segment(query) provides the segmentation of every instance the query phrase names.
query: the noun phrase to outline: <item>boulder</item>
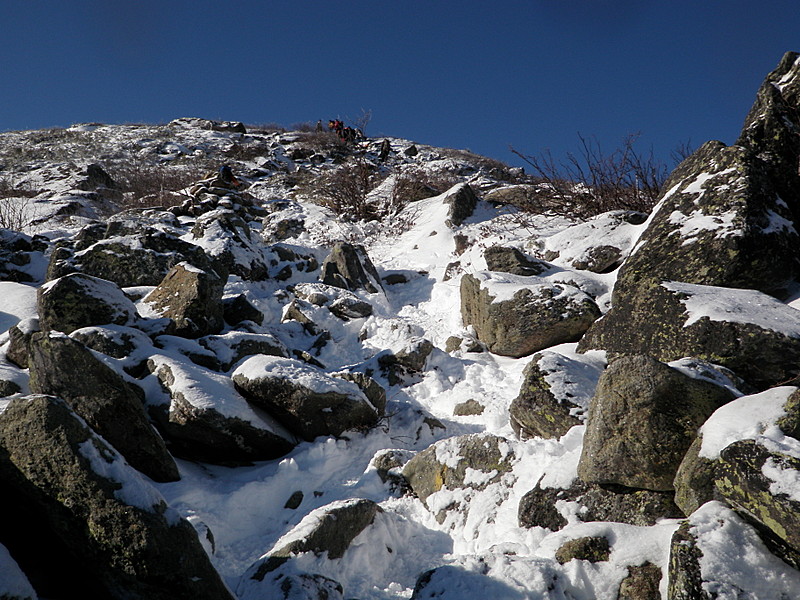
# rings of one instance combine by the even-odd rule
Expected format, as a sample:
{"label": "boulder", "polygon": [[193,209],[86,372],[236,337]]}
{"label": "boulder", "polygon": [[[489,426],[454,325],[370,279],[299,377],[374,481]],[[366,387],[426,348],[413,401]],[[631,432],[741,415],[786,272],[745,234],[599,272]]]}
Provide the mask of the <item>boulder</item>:
{"label": "boulder", "polygon": [[157,353],[149,359],[147,366],[170,396],[169,405],[152,405],[149,410],[174,455],[191,460],[226,465],[247,464],[253,461],[279,458],[289,452],[295,445],[295,438],[270,415],[252,406],[235,390],[229,377]]}
{"label": "boulder", "polygon": [[144,301],[150,305],[159,315],[172,319],[176,324],[176,335],[192,338],[197,338],[205,335],[219,333],[224,325],[222,305],[222,298],[225,282],[212,271],[202,271],[184,262],[173,267],[157,287],[145,297]]}
{"label": "boulder", "polygon": [[135,325],[139,319],[136,308],[117,285],[109,281],[80,273],[74,273],[49,282],[38,289],[37,296],[38,312],[40,321],[39,325],[43,331],[54,330],[68,334],[81,327],[112,324],[121,325]]}
{"label": "boulder", "polygon": [[271,244],[299,236],[305,232],[306,212],[300,203],[287,201],[274,201],[266,204],[267,215],[263,217],[262,222],[261,237],[266,243]]}
{"label": "boulder", "polygon": [[[423,503],[430,508],[427,501],[429,497],[441,490],[471,489],[482,490],[492,484],[499,482],[513,467],[515,455],[507,441],[503,438],[489,434],[471,434],[443,440],[434,444],[416,455],[404,466],[402,473],[410,487]],[[467,509],[453,505],[437,511],[436,518],[441,523],[445,521],[447,510]],[[481,472],[476,478],[475,471]],[[468,504],[468,498],[463,501]]]}
{"label": "boulder", "polygon": [[738,398],[718,409],[710,416],[698,431],[697,436],[684,457],[676,473],[674,481],[676,502],[687,517],[709,500],[722,499],[714,483],[721,477],[720,453],[731,443],[743,440],[758,440],[768,432],[779,429],[786,435],[794,434],[798,421],[796,410],[800,394],[796,387],[785,386],[771,389],[767,391]]}
{"label": "boulder", "polygon": [[373,307],[370,303],[363,300],[350,291],[340,288],[318,283],[303,283],[295,286],[295,293],[297,297],[307,301],[316,306],[327,307],[332,314],[345,321],[352,319],[365,318],[373,314]]}
{"label": "boulder", "polygon": [[486,344],[490,351],[497,354],[519,358],[558,344],[577,341],[595,320],[600,317],[600,311],[593,299],[576,288],[565,284],[553,284],[537,278],[487,272],[480,272],[464,275],[461,280],[461,312],[464,325],[472,325],[480,341]]}
{"label": "boulder", "polygon": [[33,282],[38,278],[32,259],[33,253],[41,254],[42,250],[47,249],[45,245],[25,234],[13,230],[0,227],[0,281]]}
{"label": "boulder", "polygon": [[327,285],[348,290],[363,289],[370,293],[384,292],[378,273],[363,246],[357,246],[344,242],[339,242],[334,245],[329,255],[323,262],[321,268],[320,280]]}
{"label": "boulder", "polygon": [[[223,599],[232,597],[204,551],[192,526],[166,505],[160,494],[126,463],[117,451],[98,436],[60,400],[44,395],[14,400],[0,416],[0,477],[4,481],[3,513],[15,515],[16,522],[4,522],[4,538],[15,542],[31,534],[31,527],[45,535],[37,541],[47,547],[50,557],[46,571],[39,565],[33,564],[32,582],[36,588],[40,581],[45,589],[39,589],[43,597],[86,596],[120,599]],[[74,569],[53,580],[53,575],[61,570],[50,565],[65,561]],[[29,521],[20,523],[18,515],[26,515]]]}
{"label": "boulder", "polygon": [[40,330],[40,323],[38,318],[30,318],[22,320],[8,330],[9,340],[9,344],[6,350],[6,359],[13,364],[23,369],[28,369],[28,346],[32,335]]}
{"label": "boulder", "polygon": [[[666,282],[688,285],[752,289],[784,297],[786,286],[800,274],[796,257],[800,249],[799,222],[800,175],[797,170],[800,153],[800,140],[795,133],[800,127],[800,70],[796,54],[788,54],[765,80],[736,145],[728,147],[719,142],[708,142],[679,165],[663,187],[664,192],[635,248],[620,270],[612,300],[613,309],[585,337],[580,348],[604,349],[614,353],[647,353],[666,361],[678,357],[669,351],[688,343],[686,332],[681,332],[680,306],[661,286]],[[695,329],[692,342],[698,351],[681,352],[706,358],[713,353],[727,358],[737,337],[746,351],[735,353],[744,367],[757,361],[758,354],[747,354],[750,331],[705,331],[705,338],[735,338],[719,349],[711,341],[703,343]],[[792,378],[798,371],[784,368],[781,374],[760,377],[759,386],[764,387]],[[760,339],[755,345],[766,350],[769,346]],[[735,365],[711,359],[736,371]],[[792,347],[793,361],[797,364],[797,350]],[[788,348],[780,347],[776,354],[783,354]]]}
{"label": "boulder", "polygon": [[563,436],[570,428],[585,421],[591,395],[604,368],[603,361],[580,361],[549,350],[536,354],[523,371],[523,381],[518,395],[512,402],[509,408],[510,424],[517,435],[522,439],[533,437],[556,438]]}
{"label": "boulder", "polygon": [[456,185],[446,192],[442,201],[445,204],[449,205],[446,224],[451,227],[457,227],[463,224],[464,221],[472,215],[477,205],[478,199],[470,185],[466,183],[461,183]]}
{"label": "boulder", "polygon": [[263,324],[264,318],[264,314],[249,301],[245,294],[237,294],[237,295],[223,298],[223,317],[225,322],[232,326],[236,326],[249,320],[257,325]]}
{"label": "boulder", "polygon": [[88,225],[76,238],[73,248],[64,246],[52,254],[47,276],[50,280],[74,272],[79,272],[112,281],[121,287],[146,286],[156,286],[176,264],[186,261],[201,270],[211,270],[212,262],[201,247],[178,238],[178,229],[166,227],[161,220],[173,216],[169,213],[140,214],[129,212],[114,216],[107,224]]}
{"label": "boulder", "polygon": [[[707,502],[677,528],[671,539],[668,573],[668,599],[691,600],[719,598],[800,598],[800,571],[784,562],[769,551],[753,528],[733,511],[718,502]],[[758,565],[758,576],[754,576],[753,565]]]}
{"label": "boulder", "polygon": [[95,357],[89,350],[77,341],[61,334],[40,332],[33,335],[30,346],[30,388],[34,393],[53,395],[61,398],[98,433],[124,456],[130,465],[158,482],[179,480],[178,468],[167,451],[163,441],[152,428],[138,397],[120,375]]}
{"label": "boulder", "polygon": [[488,270],[513,274],[523,276],[529,276],[540,275],[552,267],[543,261],[532,260],[527,257],[519,250],[513,247],[495,246],[491,246],[484,251],[484,258],[486,262]]}
{"label": "boulder", "polygon": [[261,354],[266,355],[287,357],[289,353],[284,344],[274,336],[268,333],[251,333],[239,331],[231,331],[221,335],[211,335],[203,337],[198,340],[201,345],[214,353],[222,371],[228,371],[245,357]]}
{"label": "boulder", "polygon": [[371,428],[376,424],[380,415],[357,384],[330,375],[310,365],[294,359],[260,355],[247,359],[231,375],[237,388],[249,401],[273,414],[288,429],[306,441],[312,441],[316,436],[332,435],[337,436],[350,429]]}
{"label": "boulder", "polygon": [[[800,372],[800,312],[763,293],[753,290],[725,288],[665,281],[641,293],[637,300],[640,309],[629,314],[625,322],[614,325],[604,324],[591,328],[579,342],[578,352],[599,348],[605,348],[610,358],[623,354],[648,354],[664,362],[687,356],[700,358],[730,369],[752,386],[759,389],[793,381]],[[609,318],[610,312],[600,320]]]}
{"label": "boulder", "polygon": [[413,336],[402,349],[396,352],[387,351],[378,356],[378,364],[390,385],[408,385],[418,380],[425,367],[427,361],[434,349],[433,343],[423,337]]}
{"label": "boulder", "polygon": [[542,527],[555,531],[560,530],[568,524],[568,515],[574,515],[582,522],[607,521],[622,523],[643,527],[655,525],[659,520],[666,518],[679,518],[683,516],[680,509],[675,504],[672,493],[626,488],[619,486],[602,486],[585,483],[576,478],[568,487],[542,487],[540,482],[521,498],[518,509],[518,522],[521,528]]}
{"label": "boulder", "polygon": [[756,521],[762,530],[770,531],[777,545],[788,545],[796,555],[800,555],[800,496],[796,489],[800,474],[800,457],[768,449],[755,440],[741,440],[728,445],[720,454],[715,487],[721,498],[737,511]]}
{"label": "boulder", "polygon": [[672,491],[675,474],[681,461],[695,438],[696,431],[714,411],[734,397],[731,391],[705,380],[695,379],[648,356],[626,356],[613,361],[599,379],[595,394],[589,406],[588,421],[578,472],[583,481],[600,484],[614,484],[635,488],[659,491]]}
{"label": "boulder", "polygon": [[262,600],[266,598],[273,600],[344,600],[344,591],[342,585],[331,578],[318,574],[302,572],[295,568],[293,564],[273,559],[266,568],[260,569],[262,563],[255,563],[259,566],[246,572],[236,589],[238,600]]}

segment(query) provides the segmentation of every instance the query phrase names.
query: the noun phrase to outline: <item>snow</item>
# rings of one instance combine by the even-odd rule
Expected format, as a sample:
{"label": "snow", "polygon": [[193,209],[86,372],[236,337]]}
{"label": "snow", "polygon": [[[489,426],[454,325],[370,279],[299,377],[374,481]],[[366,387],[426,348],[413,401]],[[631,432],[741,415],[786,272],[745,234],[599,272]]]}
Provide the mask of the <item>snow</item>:
{"label": "snow", "polygon": [[688,316],[683,326],[688,327],[703,318],[708,318],[713,321],[753,324],[763,329],[770,330],[795,338],[800,337],[800,311],[756,290],[717,287],[671,281],[661,283],[663,287],[672,292],[679,294]]}
{"label": "snow", "polygon": [[28,598],[36,600],[38,596],[25,575],[4,545],[0,544],[0,597],[11,598]]}
{"label": "snow", "polygon": [[9,281],[0,281],[0,323],[0,332],[5,331],[23,320],[38,316],[37,307],[37,287]]}

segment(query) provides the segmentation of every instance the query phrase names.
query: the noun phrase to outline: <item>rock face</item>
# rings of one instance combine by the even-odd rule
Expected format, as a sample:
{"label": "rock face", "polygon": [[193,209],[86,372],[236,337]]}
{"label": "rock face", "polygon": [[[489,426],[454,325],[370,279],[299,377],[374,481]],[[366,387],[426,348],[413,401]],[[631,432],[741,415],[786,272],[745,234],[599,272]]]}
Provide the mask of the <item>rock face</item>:
{"label": "rock face", "polygon": [[114,283],[88,275],[76,273],[57,279],[40,288],[37,295],[38,310],[41,330],[53,330],[69,333],[81,327],[110,324],[125,325],[135,324],[139,317],[134,305]]}
{"label": "rock face", "polygon": [[175,334],[186,337],[195,338],[220,332],[224,326],[222,297],[225,283],[213,271],[207,272],[198,270],[187,263],[180,263],[171,269],[164,279],[145,299],[160,315],[175,320],[177,329]]}
{"label": "rock face", "polygon": [[30,347],[31,390],[35,393],[58,396],[64,399],[72,409],[119,451],[133,467],[146,474],[156,481],[174,481],[179,479],[177,467],[161,439],[150,425],[140,401],[120,375],[94,357],[91,352],[78,342],[60,334],[37,333],[33,335]]}
{"label": "rock face", "polygon": [[610,364],[599,380],[595,395],[590,405],[587,428],[578,473],[583,481],[601,484],[615,484],[633,488],[671,492],[676,471],[696,435],[697,428],[720,406],[733,399],[731,392],[710,382],[691,378],[677,370],[646,356],[621,357]]}
{"label": "rock face", "polygon": [[[470,325],[474,327],[480,341],[486,344],[491,352],[505,356],[522,357],[557,344],[577,341],[601,313],[596,304],[589,296],[575,288],[564,284],[551,284],[537,279],[479,271],[476,275],[464,275],[461,280],[461,312],[464,325]],[[514,290],[510,296],[506,288]]]}
{"label": "rock face", "polygon": [[[127,465],[119,454],[91,431],[62,401],[46,396],[34,396],[13,401],[0,418],[0,471],[4,485],[3,511],[30,515],[47,530],[51,551],[64,552],[64,559],[76,558],[76,571],[57,581],[61,592],[71,588],[92,596],[120,599],[223,599],[232,597],[209,561],[191,525],[171,511],[158,493]],[[5,533],[16,540],[30,532],[16,530],[13,525]],[[49,575],[39,571],[46,588]],[[60,556],[51,556],[53,562],[59,562]],[[32,577],[35,586],[40,582]]]}
{"label": "rock face", "polygon": [[372,427],[377,423],[379,416],[377,409],[372,405],[357,384],[330,376],[319,370],[298,360],[263,355],[250,358],[233,372],[232,379],[241,393],[253,403],[272,414],[293,433],[308,441],[323,435],[339,435],[348,429]]}
{"label": "rock face", "polygon": [[380,278],[373,264],[369,258],[363,246],[357,246],[344,242],[338,242],[332,249],[330,255],[322,262],[320,278],[324,284],[349,290],[363,289],[370,293],[377,293],[383,290]]}
{"label": "rock face", "polygon": [[[687,159],[670,176],[661,199],[635,249],[620,270],[610,312],[582,340],[581,349],[600,348],[615,353],[648,353],[662,360],[672,360],[688,354],[708,358],[736,370],[735,365],[713,360],[711,355],[728,356],[731,347],[718,348],[709,340],[695,352],[686,352],[684,347],[668,349],[673,337],[682,324],[681,313],[675,315],[676,302],[663,292],[663,282],[758,290],[779,296],[787,283],[798,276],[797,254],[800,244],[796,226],[800,212],[800,176],[797,171],[800,143],[796,132],[800,126],[800,65],[795,54],[789,53],[763,83],[737,144],[727,147],[719,142],[709,142]],[[762,377],[760,385],[766,386],[789,378],[774,380]],[[666,328],[648,327],[646,323],[667,323]]]}
{"label": "rock face", "polygon": [[463,183],[455,186],[448,191],[443,200],[444,203],[449,205],[448,216],[448,225],[455,227],[462,225],[465,220],[470,217],[476,208],[478,199],[469,184]]}

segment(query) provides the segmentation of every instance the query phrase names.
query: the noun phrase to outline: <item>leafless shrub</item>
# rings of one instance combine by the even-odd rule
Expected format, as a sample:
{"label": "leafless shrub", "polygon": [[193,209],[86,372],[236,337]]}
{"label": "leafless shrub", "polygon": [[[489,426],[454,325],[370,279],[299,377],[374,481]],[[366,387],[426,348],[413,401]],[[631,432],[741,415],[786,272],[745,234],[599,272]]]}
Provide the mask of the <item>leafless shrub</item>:
{"label": "leafless shrub", "polygon": [[353,119],[349,119],[353,124],[354,127],[359,130],[366,136],[367,125],[371,122],[372,118],[372,111],[361,108],[359,115]]}
{"label": "leafless shrub", "polygon": [[382,178],[379,169],[362,157],[355,157],[348,163],[336,169],[323,174],[311,182],[311,188],[308,193],[314,201],[333,210],[336,214],[350,221],[367,221],[379,219],[383,214],[383,208],[367,201],[368,193],[375,188]]}
{"label": "leafless shrub", "polygon": [[347,150],[347,144],[338,137],[334,132],[326,130],[321,131],[311,130],[312,131],[301,132],[297,140],[298,146],[312,150],[321,153],[345,153]]}
{"label": "leafless shrub", "polygon": [[29,197],[18,197],[0,197],[0,228],[3,228],[21,232],[29,226],[31,221],[30,206],[31,201]]}
{"label": "leafless shrub", "polygon": [[270,155],[270,146],[268,142],[257,138],[253,138],[249,139],[245,138],[244,140],[234,141],[231,147],[224,152],[225,156],[232,161],[248,162],[261,157]]}
{"label": "leafless shrub", "polygon": [[580,147],[578,154],[568,153],[565,160],[557,161],[548,150],[537,156],[526,155],[513,149],[514,153],[531,166],[538,185],[529,205],[518,207],[524,210],[545,212],[578,218],[586,218],[609,211],[621,209],[649,212],[657,200],[660,189],[668,174],[668,166],[656,160],[652,152],[641,154],[634,148],[637,135],[626,136],[620,147],[609,154],[604,153],[598,142],[579,135]]}
{"label": "leafless shrub", "polygon": [[148,208],[153,207],[168,208],[181,203],[187,197],[179,192],[203,177],[204,171],[197,167],[182,169],[139,163],[134,163],[117,168],[113,175],[123,193],[123,199],[121,203],[124,208]]}
{"label": "leafless shrub", "polygon": [[258,124],[249,124],[245,126],[248,133],[257,134],[262,134],[285,133],[286,129],[282,125],[273,122]]}

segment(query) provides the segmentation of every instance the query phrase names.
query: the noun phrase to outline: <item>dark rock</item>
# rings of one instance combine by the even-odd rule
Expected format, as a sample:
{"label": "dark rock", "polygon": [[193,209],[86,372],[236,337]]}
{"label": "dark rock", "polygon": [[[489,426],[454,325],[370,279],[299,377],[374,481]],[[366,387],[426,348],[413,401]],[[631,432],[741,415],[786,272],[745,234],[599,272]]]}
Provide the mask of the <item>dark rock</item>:
{"label": "dark rock", "polygon": [[[461,311],[464,324],[473,326],[481,342],[485,343],[491,352],[505,356],[521,357],[558,344],[577,341],[601,313],[595,302],[587,295],[571,286],[548,283],[540,280],[505,282],[489,272],[480,272],[475,275],[465,274],[461,280]],[[504,284],[516,289],[510,299],[497,300],[490,292],[502,288]]]}
{"label": "dark rock", "polygon": [[259,325],[263,324],[264,314],[258,309],[250,303],[245,294],[239,294],[232,297],[223,298],[223,317],[226,323],[232,326],[235,326],[246,321],[250,321]]}
{"label": "dark rock", "polygon": [[299,507],[303,500],[304,496],[303,491],[297,490],[288,498],[285,504],[284,508],[295,510]]}
{"label": "dark rock", "polygon": [[453,412],[454,416],[470,416],[483,414],[485,407],[477,401],[473,399],[468,400],[458,404],[454,407]]}
{"label": "dark rock", "polygon": [[263,599],[278,600],[344,600],[342,585],[332,579],[319,574],[300,572],[293,563],[286,558],[269,557],[264,559],[260,559],[245,573],[236,589],[238,600],[259,600]]}
{"label": "dark rock", "polygon": [[673,484],[675,491],[675,502],[681,509],[685,516],[689,516],[702,505],[715,498],[715,489],[714,482],[718,475],[718,461],[699,456],[702,443],[702,435],[698,434],[686,453],[679,466],[674,479]]}
{"label": "dark rock", "polygon": [[270,416],[251,407],[234,389],[228,378],[191,365],[186,365],[162,356],[155,356],[149,360],[149,367],[171,398],[169,406],[151,407],[150,411],[174,455],[190,460],[229,465],[247,464],[252,461],[274,459],[286,455],[295,445],[295,438]]}
{"label": "dark rock", "polygon": [[288,356],[288,350],[279,340],[270,334],[249,333],[237,331],[232,331],[222,335],[211,335],[198,339],[201,345],[213,352],[220,366],[221,370],[228,371],[241,360],[246,357],[260,354],[284,357]]}
{"label": "dark rock", "polygon": [[131,465],[156,481],[174,481],[179,479],[177,467],[167,451],[163,441],[151,427],[138,397],[120,375],[100,361],[80,343],[66,336],[39,332],[33,335],[30,346],[30,388],[35,393],[59,396],[98,433],[121,453]]}
{"label": "dark rock", "polygon": [[338,242],[332,249],[330,254],[323,262],[321,268],[321,281],[327,285],[351,290],[358,289],[364,289],[370,293],[378,293],[383,291],[377,271],[368,256],[363,246],[357,246],[344,242]]}
{"label": "dark rock", "polygon": [[19,322],[8,330],[9,338],[9,344],[6,351],[6,359],[13,364],[23,369],[28,369],[28,347],[32,334],[40,330],[39,318],[31,318]]}
{"label": "dark rock", "polygon": [[8,397],[21,392],[22,388],[16,382],[6,379],[0,378],[0,398]]}
{"label": "dark rock", "polygon": [[668,593],[667,597],[671,600],[709,600],[713,598],[703,590],[703,580],[700,565],[700,558],[704,555],[697,544],[697,540],[691,531],[691,526],[689,522],[683,522],[671,538],[668,584]]}
{"label": "dark rock", "polygon": [[123,359],[130,356],[139,348],[143,346],[153,346],[150,338],[140,330],[128,327],[112,325],[82,328],[74,331],[70,334],[71,338],[79,342],[88,348],[117,359]]}
{"label": "dark rock", "polygon": [[53,330],[70,333],[76,329],[89,326],[113,324],[120,325],[133,325],[137,323],[139,316],[134,305],[115,283],[87,275],[76,273],[55,280],[38,289],[37,296],[38,312],[42,331]]}
{"label": "dark rock", "polygon": [[471,187],[466,183],[462,183],[456,185],[447,192],[443,199],[443,203],[448,204],[449,208],[446,223],[453,228],[462,225],[464,221],[472,215],[477,205],[478,199]]}
{"label": "dark rock", "polygon": [[642,565],[628,567],[628,576],[621,582],[618,594],[617,600],[652,600],[660,598],[659,585],[662,575],[661,569],[656,565],[649,562]]}
{"label": "dark rock", "polygon": [[[55,598],[71,587],[96,597],[132,600],[162,600],[179,598],[208,599],[231,599],[231,595],[210,562],[191,525],[169,509],[161,496],[127,465],[119,454],[101,438],[93,433],[62,401],[42,395],[12,401],[0,418],[0,477],[4,483],[3,511],[14,510],[47,527],[50,551],[62,550],[64,560],[74,560],[77,571],[68,575],[69,583],[58,579],[59,591],[51,590]],[[57,563],[62,557],[50,555]]]}
{"label": "dark rock", "polygon": [[528,258],[516,248],[512,247],[495,246],[491,246],[484,251],[484,256],[489,271],[504,272],[522,276],[527,276],[540,275],[551,267],[543,261],[532,260]]}
{"label": "dark rock", "polygon": [[583,481],[601,484],[614,484],[643,489],[672,491],[675,474],[681,461],[695,438],[696,431],[717,408],[733,399],[733,395],[729,390],[704,380],[694,379],[648,356],[628,356],[613,361],[600,378],[589,409],[588,421],[578,473]]}
{"label": "dark rock", "polygon": [[145,299],[161,316],[174,320],[176,324],[176,335],[193,338],[220,332],[223,326],[222,296],[225,282],[213,272],[200,271],[187,263],[180,263],[171,269],[164,279]]}
{"label": "dark rock", "polygon": [[380,415],[355,383],[331,376],[318,369],[293,359],[265,356],[261,355],[248,359],[233,372],[232,378],[237,388],[249,401],[271,413],[291,431],[305,440],[312,441],[316,436],[331,435],[340,435],[346,430],[374,427]]}
{"label": "dark rock", "polygon": [[218,273],[229,273],[250,281],[259,281],[267,278],[269,269],[264,259],[261,241],[251,230],[247,222],[232,210],[219,209],[204,214],[198,218],[192,230],[193,238],[198,245],[206,247]]}
{"label": "dark rock", "polygon": [[607,521],[625,523],[638,526],[651,526],[664,518],[679,518],[683,515],[674,502],[672,493],[633,489],[620,486],[601,486],[585,483],[577,479],[567,488],[543,488],[538,484],[521,498],[518,510],[518,519],[520,527],[544,527],[556,532],[567,525],[567,520],[555,506],[558,501],[576,503],[582,508],[575,513],[582,522]]}
{"label": "dark rock", "polygon": [[378,356],[378,362],[390,385],[406,385],[412,383],[423,372],[428,358],[434,349],[433,344],[427,339],[420,337],[413,337],[402,350],[395,353],[386,352]]}
{"label": "dark rock", "polygon": [[379,416],[383,416],[387,401],[387,397],[385,388],[372,378],[363,373],[345,371],[341,372],[331,373],[332,376],[356,383],[361,390],[376,410]]}
{"label": "dark rock", "polygon": [[583,537],[567,541],[558,548],[555,554],[555,557],[559,564],[564,564],[572,560],[585,560],[592,563],[599,562],[608,561],[611,549],[608,539],[604,537]]}

